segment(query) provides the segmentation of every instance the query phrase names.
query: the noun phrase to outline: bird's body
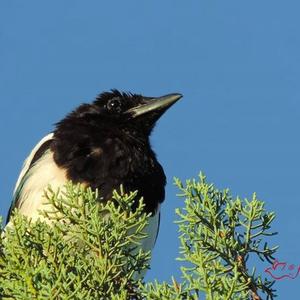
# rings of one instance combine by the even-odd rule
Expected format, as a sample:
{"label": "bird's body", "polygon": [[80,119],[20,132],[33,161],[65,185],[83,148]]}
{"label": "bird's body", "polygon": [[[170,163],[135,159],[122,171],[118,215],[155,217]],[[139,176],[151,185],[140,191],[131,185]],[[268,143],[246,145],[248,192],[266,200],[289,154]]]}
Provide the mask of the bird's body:
{"label": "bird's body", "polygon": [[70,180],[95,189],[99,188],[101,197],[98,201],[105,201],[111,198],[113,189],[119,190],[121,183],[126,192],[138,190],[138,195],[144,198],[146,212],[152,213],[148,227],[149,236],[144,242],[143,249],[148,250],[153,249],[159,226],[159,208],[164,199],[166,179],[163,169],[159,163],[150,145],[149,137],[156,121],[164,112],[168,108],[182,96],[175,94],[159,98],[147,98],[139,95],[127,94],[114,90],[111,92],[103,93],[91,104],[83,104],[68,115],[56,125],[56,129],[41,140],[34,148],[25,162],[14,191],[14,197],[8,217],[8,222],[13,208],[17,208],[23,214],[34,220],[41,217],[38,211],[43,210],[43,198],[44,190],[50,185],[53,190],[60,188]]}

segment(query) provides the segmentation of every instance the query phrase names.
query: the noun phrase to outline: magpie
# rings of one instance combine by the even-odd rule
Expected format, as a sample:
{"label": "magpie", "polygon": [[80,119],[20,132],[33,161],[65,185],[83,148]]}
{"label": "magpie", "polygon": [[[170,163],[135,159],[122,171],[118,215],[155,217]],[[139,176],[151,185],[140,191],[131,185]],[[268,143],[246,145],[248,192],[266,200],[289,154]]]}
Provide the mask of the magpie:
{"label": "magpie", "polygon": [[146,251],[153,249],[158,233],[160,220],[160,204],[164,201],[165,195],[166,176],[151,147],[149,138],[157,121],[164,113],[170,107],[183,96],[177,93],[171,94],[161,97],[145,97],[141,95],[112,90],[98,95],[91,104],[82,104],[57,123],[53,132],[45,136],[33,149],[24,164],[14,190],[13,200],[7,218],[8,223],[15,207],[19,212],[33,220],[41,218],[39,211],[43,210],[44,198],[44,190],[50,185],[55,190],[65,185],[67,181],[83,184],[94,189],[99,189],[101,197],[100,201],[106,201],[112,198],[112,190],[118,190],[121,184],[125,192],[138,191],[137,199],[143,197],[145,205],[145,211],[151,215],[147,229],[148,237],[143,241],[141,246]]}

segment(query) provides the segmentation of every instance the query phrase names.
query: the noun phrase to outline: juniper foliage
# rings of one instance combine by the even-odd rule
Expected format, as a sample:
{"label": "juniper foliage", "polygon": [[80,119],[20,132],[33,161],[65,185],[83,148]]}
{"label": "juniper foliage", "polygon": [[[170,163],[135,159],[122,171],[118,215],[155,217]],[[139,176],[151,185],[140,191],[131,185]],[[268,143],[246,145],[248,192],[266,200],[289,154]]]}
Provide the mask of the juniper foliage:
{"label": "juniper foliage", "polygon": [[184,208],[176,210],[180,234],[180,255],[179,259],[182,263],[182,279],[179,283],[173,278],[168,282],[144,282],[138,277],[149,268],[150,253],[145,253],[137,248],[145,235],[144,230],[149,217],[143,210],[144,205],[141,198],[136,208],[136,191],[129,194],[114,192],[112,201],[100,204],[98,192],[70,183],[65,187],[64,192],[54,191],[49,188],[45,194],[50,205],[45,207],[44,217],[47,221],[32,222],[15,211],[10,225],[4,229],[0,239],[0,299],[119,299],[155,299],[159,300],[204,299],[212,300],[237,299],[243,300],[272,299],[276,296],[272,281],[263,278],[248,266],[250,258],[257,256],[262,260],[272,263],[276,247],[269,247],[267,240],[273,233],[269,230],[276,214],[265,211],[264,204],[253,194],[252,200],[233,198],[228,190],[218,190],[213,184],[207,183],[205,178],[201,173],[199,179],[187,180],[184,185],[179,179],[175,179],[175,183],[179,189],[179,197],[184,198]]}

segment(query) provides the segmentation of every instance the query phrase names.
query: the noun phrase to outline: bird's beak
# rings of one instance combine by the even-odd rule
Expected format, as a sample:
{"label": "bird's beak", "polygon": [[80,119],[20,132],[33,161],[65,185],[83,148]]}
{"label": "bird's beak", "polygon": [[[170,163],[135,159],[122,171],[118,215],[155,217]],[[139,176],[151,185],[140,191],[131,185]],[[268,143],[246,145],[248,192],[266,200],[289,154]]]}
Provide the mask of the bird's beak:
{"label": "bird's beak", "polygon": [[165,111],[181,98],[182,98],[182,95],[177,93],[173,93],[175,94],[169,94],[161,97],[155,98],[147,97],[149,98],[144,98],[144,99],[143,103],[137,106],[126,111],[126,113],[130,114],[131,118],[133,118],[152,112],[161,112],[163,113]]}

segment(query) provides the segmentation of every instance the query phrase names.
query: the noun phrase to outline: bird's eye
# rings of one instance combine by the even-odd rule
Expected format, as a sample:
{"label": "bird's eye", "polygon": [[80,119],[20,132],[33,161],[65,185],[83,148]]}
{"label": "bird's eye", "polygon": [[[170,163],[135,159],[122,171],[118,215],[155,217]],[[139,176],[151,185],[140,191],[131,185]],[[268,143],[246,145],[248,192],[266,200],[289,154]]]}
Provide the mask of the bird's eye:
{"label": "bird's eye", "polygon": [[108,101],[106,106],[109,111],[114,112],[120,113],[122,109],[121,104],[121,102],[119,98],[114,98]]}

